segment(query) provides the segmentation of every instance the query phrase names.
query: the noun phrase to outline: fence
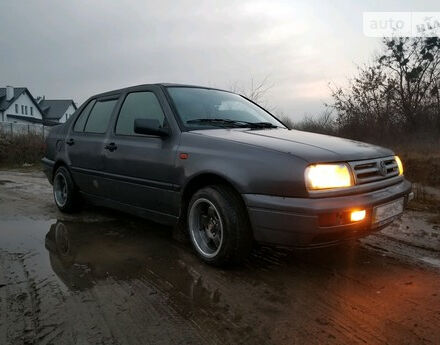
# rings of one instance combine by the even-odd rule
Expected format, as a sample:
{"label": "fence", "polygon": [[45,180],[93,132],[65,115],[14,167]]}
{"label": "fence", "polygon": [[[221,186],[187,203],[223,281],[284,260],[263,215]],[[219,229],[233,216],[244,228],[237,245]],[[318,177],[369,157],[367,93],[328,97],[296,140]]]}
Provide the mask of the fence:
{"label": "fence", "polygon": [[49,133],[51,128],[50,126],[46,126],[39,124],[26,124],[22,123],[4,122],[0,122],[0,133],[9,134],[15,134],[19,135],[30,134],[30,133],[35,134],[41,134],[45,138]]}

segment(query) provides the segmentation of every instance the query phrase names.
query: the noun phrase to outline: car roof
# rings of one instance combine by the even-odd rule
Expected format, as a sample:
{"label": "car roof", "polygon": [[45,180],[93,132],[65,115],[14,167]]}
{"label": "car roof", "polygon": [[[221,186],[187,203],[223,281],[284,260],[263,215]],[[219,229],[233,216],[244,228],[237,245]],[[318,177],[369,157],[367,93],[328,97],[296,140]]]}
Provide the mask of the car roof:
{"label": "car roof", "polygon": [[230,91],[212,87],[203,86],[187,84],[171,83],[155,83],[153,84],[142,84],[123,88],[109,91],[93,95],[91,98],[95,98],[104,97],[115,95],[126,92],[134,91],[138,91],[141,90],[146,87],[156,86],[169,87],[181,87],[196,88],[200,88],[214,90],[229,92],[232,92]]}

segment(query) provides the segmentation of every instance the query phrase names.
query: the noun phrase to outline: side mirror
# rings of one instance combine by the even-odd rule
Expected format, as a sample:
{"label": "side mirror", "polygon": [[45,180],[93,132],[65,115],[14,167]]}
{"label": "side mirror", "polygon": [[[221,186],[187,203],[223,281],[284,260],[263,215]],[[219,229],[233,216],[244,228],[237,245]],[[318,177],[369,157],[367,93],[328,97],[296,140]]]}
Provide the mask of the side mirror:
{"label": "side mirror", "polygon": [[161,137],[165,137],[170,135],[170,132],[168,128],[164,128],[160,126],[160,122],[156,119],[135,119],[134,124],[134,132],[138,134],[151,135],[156,135]]}

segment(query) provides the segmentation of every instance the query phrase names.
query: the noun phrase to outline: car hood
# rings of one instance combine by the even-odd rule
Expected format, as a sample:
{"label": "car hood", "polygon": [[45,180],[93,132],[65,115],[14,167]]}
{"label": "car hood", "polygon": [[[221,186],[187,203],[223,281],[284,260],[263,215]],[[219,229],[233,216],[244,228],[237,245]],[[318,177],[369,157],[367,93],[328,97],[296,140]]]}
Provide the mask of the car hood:
{"label": "car hood", "polygon": [[294,130],[281,129],[264,129],[260,130],[238,129],[218,129],[200,130],[192,131],[192,133],[246,144],[286,153],[299,157],[309,162],[320,162],[347,161],[369,159],[393,155],[391,150],[381,147],[357,141],[319,134]]}

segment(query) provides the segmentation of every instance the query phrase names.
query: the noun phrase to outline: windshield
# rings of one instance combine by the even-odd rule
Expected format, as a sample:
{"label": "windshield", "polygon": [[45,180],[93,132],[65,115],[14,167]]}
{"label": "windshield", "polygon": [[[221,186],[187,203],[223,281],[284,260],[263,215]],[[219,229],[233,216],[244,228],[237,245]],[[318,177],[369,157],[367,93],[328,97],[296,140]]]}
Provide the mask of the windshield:
{"label": "windshield", "polygon": [[177,110],[178,115],[186,127],[190,129],[227,127],[275,128],[273,127],[286,127],[266,111],[249,101],[239,95],[224,91],[210,89],[186,87],[168,87],[167,90],[172,99]]}

